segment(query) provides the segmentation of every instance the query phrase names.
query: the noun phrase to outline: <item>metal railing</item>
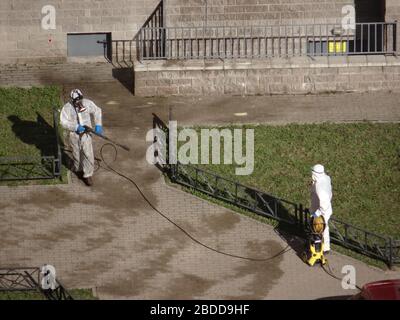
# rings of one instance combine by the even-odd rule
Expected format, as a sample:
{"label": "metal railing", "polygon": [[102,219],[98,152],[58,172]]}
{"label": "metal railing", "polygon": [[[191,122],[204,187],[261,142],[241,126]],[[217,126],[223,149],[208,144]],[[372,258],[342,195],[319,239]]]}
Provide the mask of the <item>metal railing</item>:
{"label": "metal railing", "polygon": [[[306,231],[309,225],[310,214],[308,209],[299,204],[294,203],[246,186],[239,183],[222,177],[216,174],[203,170],[191,165],[184,165],[179,164],[167,166],[171,181],[195,190],[238,207],[255,213],[265,217],[270,218],[294,227],[301,232]],[[394,263],[400,263],[400,242],[389,237],[376,234],[337,219],[332,217],[329,221],[330,229],[331,241],[344,247],[360,253],[367,256],[383,261],[391,267]]]}
{"label": "metal railing", "polygon": [[41,277],[40,268],[34,268],[30,267],[28,268],[0,268],[0,292],[36,292],[42,294],[46,299],[51,300],[73,300],[73,298],[61,283],[60,281],[56,280],[56,287],[54,290],[50,289],[43,289],[40,284],[41,282]]}
{"label": "metal railing", "polygon": [[111,44],[112,46],[112,53],[113,51],[112,59],[110,62],[116,67],[132,67],[135,59],[135,53],[133,44],[135,43],[135,40],[112,40]]}
{"label": "metal railing", "polygon": [[214,59],[259,58],[306,56],[354,55],[361,54],[395,54],[397,50],[397,22],[379,22],[375,23],[356,23],[353,29],[344,29],[338,24],[325,24],[268,26],[230,27],[168,27],[149,24],[140,29],[136,37],[137,52],[139,61],[144,60],[173,59]]}
{"label": "metal railing", "polygon": [[58,111],[54,108],[53,115],[53,128],[50,129],[55,133],[48,132],[43,136],[35,136],[34,139],[39,140],[44,139],[49,142],[47,147],[52,148],[52,154],[54,151],[54,155],[48,156],[24,156],[0,157],[0,181],[36,180],[43,179],[52,179],[61,177],[62,157],[60,142],[60,136],[58,124]]}
{"label": "metal railing", "polygon": [[[113,40],[106,44],[106,48],[108,45],[111,53],[111,62],[115,67],[119,68],[132,67],[136,58],[139,54],[139,45],[138,36],[143,29],[153,29],[153,32],[149,32],[153,38],[164,38],[159,32],[154,29],[165,27],[165,2],[161,0],[145,22],[135,37],[129,40],[118,40],[120,39]],[[157,55],[163,55],[165,51],[165,44],[160,41],[154,41],[153,46]],[[105,49],[105,53],[109,51]]]}
{"label": "metal railing", "polygon": [[[137,52],[137,57],[139,57],[142,44],[140,39],[140,35],[144,32],[145,36],[149,36],[153,40],[151,43],[151,50],[154,50],[154,55],[161,56],[165,56],[166,49],[165,48],[166,44],[165,39],[165,24],[166,18],[165,1],[161,0],[155,9],[143,25],[134,38],[135,43]],[[142,31],[146,29],[148,31]],[[132,46],[132,42],[130,45]]]}

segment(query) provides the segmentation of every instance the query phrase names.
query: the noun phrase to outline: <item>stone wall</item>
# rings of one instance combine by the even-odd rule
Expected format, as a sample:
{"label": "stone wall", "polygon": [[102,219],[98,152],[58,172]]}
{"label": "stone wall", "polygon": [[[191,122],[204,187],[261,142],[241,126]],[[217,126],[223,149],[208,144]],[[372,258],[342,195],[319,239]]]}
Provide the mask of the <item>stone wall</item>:
{"label": "stone wall", "polygon": [[15,86],[19,86],[26,87],[30,86],[51,85],[78,84],[92,82],[106,82],[118,80],[132,90],[133,72],[132,68],[114,68],[110,63],[53,63],[42,64],[19,65],[5,65],[0,68],[0,87]]}
{"label": "stone wall", "polygon": [[[39,61],[43,63],[65,61],[67,54],[67,33],[102,32],[112,32],[113,39],[124,40],[132,39],[142,25],[157,6],[160,0],[0,0],[0,64],[34,62]],[[329,23],[340,22],[342,15],[341,9],[345,5],[352,4],[359,8],[376,0],[165,0],[167,22],[167,26],[203,26],[207,19],[207,25],[229,25],[233,26],[260,25],[270,25],[298,23]],[[44,15],[41,11],[44,5],[53,5],[56,10],[56,30],[42,30],[41,22]],[[400,0],[386,0],[386,21],[392,21],[400,18]],[[133,42],[126,51],[130,52],[135,43]]]}
{"label": "stone wall", "polygon": [[[386,0],[386,21],[400,21],[400,1],[398,0]],[[399,49],[400,47],[400,36],[399,31],[398,29],[397,36],[397,49]]]}
{"label": "stone wall", "polygon": [[[0,0],[0,63],[21,63],[40,60],[44,62],[65,60],[67,55],[67,33],[102,32],[112,32],[113,39],[132,39],[159,2],[158,0],[29,0]],[[44,5],[53,5],[56,10],[56,30],[42,30],[41,23],[42,19],[45,15],[41,12]]]}
{"label": "stone wall", "polygon": [[290,24],[331,23],[337,23],[341,21],[342,17],[342,7],[346,5],[354,5],[356,0],[167,0],[167,8],[168,26],[202,26],[206,24],[209,26],[218,26],[222,25],[233,26],[262,25]]}
{"label": "stone wall", "polygon": [[241,95],[292,94],[309,94],[345,92],[362,92],[380,90],[387,90],[400,91],[400,60],[394,57],[374,56],[361,56],[359,57],[323,57],[312,60],[307,58],[275,59],[264,61],[231,61],[227,62],[209,61],[201,61],[158,63],[144,64],[135,66],[135,94],[139,96],[188,95]]}

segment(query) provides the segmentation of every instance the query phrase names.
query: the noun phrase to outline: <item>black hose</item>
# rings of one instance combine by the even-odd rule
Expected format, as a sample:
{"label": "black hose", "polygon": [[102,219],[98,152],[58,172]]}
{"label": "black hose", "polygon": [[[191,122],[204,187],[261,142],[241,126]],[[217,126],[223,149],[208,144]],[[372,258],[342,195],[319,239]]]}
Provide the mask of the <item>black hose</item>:
{"label": "black hose", "polygon": [[[118,151],[115,145],[111,143],[104,143],[100,149],[100,159],[96,159],[97,165],[98,163],[98,168],[101,167],[123,178],[133,184],[142,197],[151,208],[162,217],[178,229],[194,242],[203,247],[209,250],[229,257],[257,262],[263,262],[267,261],[272,260],[286,253],[291,250],[290,246],[288,245],[282,250],[275,254],[271,256],[264,258],[257,258],[245,257],[229,253],[224,252],[211,247],[205,244],[198,240],[194,237],[182,227],[175,222],[164,214],[152,204],[152,202],[148,199],[144,193],[135,181],[127,176],[119,172],[115,169],[105,160],[104,155],[104,148],[108,146],[112,147],[114,151],[114,157],[112,163],[116,162],[118,155]],[[331,277],[339,281],[342,281],[342,278],[336,276],[333,272],[327,260],[326,264],[327,270],[323,264],[322,267],[324,272]],[[355,287],[360,291],[363,290],[355,283]],[[105,168],[101,166],[101,162],[105,164]]]}
{"label": "black hose", "polygon": [[[337,280],[342,282],[343,279],[335,275],[332,270],[327,260],[326,265],[328,269],[325,268],[325,265],[322,265],[322,267],[325,273],[326,273],[333,278]],[[360,287],[356,284],[355,283],[355,287],[360,291],[362,291],[362,288]]]}
{"label": "black hose", "polygon": [[113,147],[115,154],[113,162],[117,159],[118,154],[118,150],[112,143],[106,143],[101,146],[100,153],[101,162],[105,164],[106,169],[123,178],[133,184],[138,191],[142,197],[153,210],[166,220],[177,228],[195,243],[211,251],[227,256],[234,258],[258,262],[268,261],[276,258],[282,255],[291,250],[289,245],[285,248],[277,253],[271,256],[264,258],[257,258],[245,257],[229,253],[224,252],[211,247],[205,244],[198,240],[183,228],[156,208],[133,179],[119,172],[110,165],[104,158],[104,149],[107,145]]}

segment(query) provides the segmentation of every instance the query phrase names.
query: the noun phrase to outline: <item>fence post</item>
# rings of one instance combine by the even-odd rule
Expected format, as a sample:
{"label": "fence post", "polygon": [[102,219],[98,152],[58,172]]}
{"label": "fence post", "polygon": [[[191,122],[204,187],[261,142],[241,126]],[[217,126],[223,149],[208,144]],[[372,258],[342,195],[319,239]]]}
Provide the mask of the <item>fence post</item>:
{"label": "fence post", "polygon": [[53,111],[53,125],[56,137],[57,151],[57,158],[54,162],[54,173],[56,177],[60,177],[61,179],[62,156],[60,144],[60,139],[58,125],[58,114],[57,107],[55,107]]}
{"label": "fence post", "polygon": [[171,177],[170,177],[172,182],[176,182],[176,176],[178,168],[177,169],[178,164],[171,164],[170,167],[170,173]]}
{"label": "fence post", "polygon": [[302,223],[302,213],[300,209],[300,207],[297,203],[295,206],[296,216],[296,223],[299,225],[303,224]]}
{"label": "fence post", "polygon": [[397,51],[397,22],[398,24],[397,19],[394,23],[393,32],[393,51],[396,55]]}
{"label": "fence post", "polygon": [[[142,30],[140,29],[136,38],[137,55],[138,57],[139,62],[142,62],[143,58],[143,52],[142,54],[143,47],[142,49],[143,44],[142,39]],[[116,49],[116,53],[118,56],[118,46]]]}
{"label": "fence post", "polygon": [[238,185],[235,181],[235,202],[237,205],[238,201]]}
{"label": "fence post", "polygon": [[194,188],[197,189],[198,181],[198,170],[195,166],[195,183]]}
{"label": "fence post", "polygon": [[388,260],[389,268],[392,269],[393,263],[393,241],[392,237],[389,237],[389,258]]}
{"label": "fence post", "polygon": [[299,208],[300,213],[301,217],[300,223],[304,226],[306,226],[307,222],[306,224],[306,216],[304,211],[303,204],[300,203]]}

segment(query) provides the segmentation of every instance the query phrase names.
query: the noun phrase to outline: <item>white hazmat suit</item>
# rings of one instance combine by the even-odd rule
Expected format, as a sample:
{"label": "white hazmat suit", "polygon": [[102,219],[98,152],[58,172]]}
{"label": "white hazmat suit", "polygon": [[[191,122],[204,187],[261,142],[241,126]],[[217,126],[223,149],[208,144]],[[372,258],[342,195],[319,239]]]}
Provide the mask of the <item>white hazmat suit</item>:
{"label": "white hazmat suit", "polygon": [[333,212],[331,203],[332,197],[332,192],[331,179],[324,171],[324,167],[320,165],[313,166],[312,177],[313,182],[311,188],[311,213],[315,216],[323,216],[325,220],[326,226],[323,236],[324,240],[324,251],[330,251],[330,244],[329,227],[328,223],[331,216]]}
{"label": "white hazmat suit", "polygon": [[83,171],[83,178],[89,178],[93,176],[94,170],[94,158],[92,142],[92,136],[88,133],[77,134],[77,130],[79,126],[87,126],[93,129],[91,118],[93,114],[96,127],[97,126],[102,126],[102,110],[92,101],[88,99],[82,99],[83,111],[76,107],[70,102],[66,103],[62,109],[60,117],[60,121],[63,128],[69,131],[69,138],[72,149],[74,164],[74,168],[75,172]]}

